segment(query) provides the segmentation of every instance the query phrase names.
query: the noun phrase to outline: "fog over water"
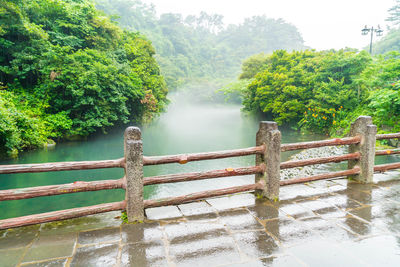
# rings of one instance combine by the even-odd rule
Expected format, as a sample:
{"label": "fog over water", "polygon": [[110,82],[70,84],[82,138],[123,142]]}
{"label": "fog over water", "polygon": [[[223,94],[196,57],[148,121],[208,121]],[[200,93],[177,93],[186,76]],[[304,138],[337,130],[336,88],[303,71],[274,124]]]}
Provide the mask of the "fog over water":
{"label": "fog over water", "polygon": [[[172,93],[169,97],[171,101],[167,111],[148,125],[141,126],[143,139],[144,155],[170,155],[184,153],[207,152],[255,146],[255,135],[258,128],[259,119],[242,113],[239,105],[234,105],[197,102],[198,98],[184,93]],[[2,161],[1,164],[24,164],[31,163],[115,159],[123,157],[123,134],[126,127],[110,130],[109,134],[92,136],[86,141],[62,142],[51,148],[34,150],[21,154],[19,158]],[[5,211],[0,214],[0,219],[50,211],[124,200],[124,190],[106,190],[94,192],[86,192],[13,201],[6,201],[0,202],[0,210]],[[70,171],[3,175],[0,190],[18,188],[71,183],[78,181],[90,181],[116,179],[123,177],[123,169],[100,169],[96,170]],[[249,176],[232,177],[162,185],[146,186],[144,197],[150,199],[186,194],[201,191],[253,183],[254,175]],[[151,176],[175,173],[216,170],[234,167],[255,166],[254,155],[236,158],[191,162],[184,165],[178,164],[172,164],[144,167],[145,176]],[[312,135],[300,135],[296,132],[282,129],[283,141],[289,142],[309,140],[324,137]]]}
{"label": "fog over water", "polygon": [[[241,105],[234,105],[196,102],[197,98],[181,92],[169,94],[171,101],[167,111],[148,125],[141,126],[143,139],[144,156],[150,156],[171,155],[184,153],[207,152],[255,146],[255,136],[260,118],[246,115],[240,111]],[[87,141],[63,142],[50,149],[39,149],[20,154],[20,158],[0,162],[3,164],[14,164],[52,162],[115,159],[123,157],[123,134],[126,127],[113,129],[106,135],[91,136]],[[50,211],[124,200],[125,190],[106,190],[94,192],[86,192],[21,200],[0,202],[0,219]],[[41,173],[1,175],[0,190],[7,189],[69,183],[77,181],[91,181],[122,178],[124,174],[122,169],[102,169],[98,170],[70,171]],[[153,199],[181,195],[206,190],[210,190],[254,183],[254,175],[249,175],[161,185],[146,186],[144,192],[145,199]],[[183,165],[179,164],[170,164],[144,167],[145,177],[175,173],[217,170],[233,167],[255,166],[254,156],[192,162]],[[323,139],[327,136],[311,134],[303,134],[281,126],[282,142],[287,143]],[[378,163],[399,161],[397,156],[380,157]],[[290,154],[286,153],[282,155],[282,160],[287,160]]]}
{"label": "fog over water", "polygon": [[[178,92],[170,95],[171,101],[167,112],[161,115],[159,119],[144,128],[143,134],[144,150],[145,155],[162,155],[181,154],[199,152],[208,152],[222,150],[228,150],[255,146],[255,138],[260,118],[242,113],[240,105],[221,104],[197,102],[193,95]],[[145,196],[150,198],[174,196],[206,190],[209,190],[254,183],[254,175],[232,177],[159,185],[147,188]],[[233,167],[255,166],[255,156],[250,156],[213,160],[190,162],[186,164],[173,164],[145,167],[145,176],[151,176],[172,173],[178,173],[217,170]],[[304,135],[290,129],[282,128],[282,142],[291,142],[322,139],[326,136],[312,134]],[[291,154],[285,153],[282,157],[285,161]]]}
{"label": "fog over water", "polygon": [[[257,122],[254,118],[241,114],[239,105],[204,104],[196,103],[185,94],[176,93],[171,96],[172,102],[169,107],[167,113],[161,115],[159,119],[144,129],[144,150],[146,155],[156,155],[175,154],[224,150],[254,146],[257,127]],[[145,176],[173,173],[191,172],[244,166],[254,164],[254,157],[235,158],[196,162],[190,162],[184,165],[176,164],[163,165],[159,166],[145,167]],[[231,186],[252,183],[254,179],[247,177],[232,177],[212,180],[160,185],[156,187],[154,194],[159,197],[163,197]]]}

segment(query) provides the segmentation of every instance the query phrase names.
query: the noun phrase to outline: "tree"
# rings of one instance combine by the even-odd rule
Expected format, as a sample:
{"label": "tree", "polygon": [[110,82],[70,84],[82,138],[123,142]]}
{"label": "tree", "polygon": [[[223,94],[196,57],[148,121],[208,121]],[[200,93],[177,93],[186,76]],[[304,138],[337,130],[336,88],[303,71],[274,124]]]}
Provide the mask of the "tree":
{"label": "tree", "polygon": [[396,4],[388,10],[389,14],[389,16],[386,20],[391,22],[396,25],[398,25],[400,22],[400,0],[395,0]]}
{"label": "tree", "polygon": [[138,121],[145,120],[162,111],[166,103],[167,88],[157,63],[154,58],[155,50],[147,39],[138,33],[124,30],[119,27],[101,12],[96,10],[93,0],[23,0],[15,1],[0,1],[0,68],[0,82],[5,92],[0,95],[3,123],[0,130],[0,152],[12,154],[16,151],[40,146],[50,138],[64,138],[71,134],[84,136],[97,131],[106,131],[108,127],[134,120]]}
{"label": "tree", "polygon": [[268,56],[263,53],[262,53],[251,56],[242,62],[242,72],[239,77],[239,79],[249,79],[253,78],[256,74],[266,67]]}
{"label": "tree", "polygon": [[323,121],[315,119],[316,124],[312,125],[303,123],[306,127],[310,126],[319,131],[329,130],[325,121],[332,123],[335,112],[340,109],[342,113],[353,109],[360,103],[360,99],[368,98],[368,92],[359,88],[359,78],[364,69],[370,64],[371,59],[368,53],[364,52],[358,53],[351,51],[324,51],[320,52],[312,51],[295,51],[290,53],[284,50],[280,50],[267,57],[263,68],[254,78],[245,91],[243,104],[246,110],[261,112],[281,124],[285,123],[296,124],[310,111],[313,118],[320,116]]}

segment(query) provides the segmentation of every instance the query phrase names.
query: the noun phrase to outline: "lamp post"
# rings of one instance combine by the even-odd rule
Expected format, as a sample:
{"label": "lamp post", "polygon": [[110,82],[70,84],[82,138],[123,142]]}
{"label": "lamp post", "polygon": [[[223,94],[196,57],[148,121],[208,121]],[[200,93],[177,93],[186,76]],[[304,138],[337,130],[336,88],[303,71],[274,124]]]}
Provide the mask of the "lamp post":
{"label": "lamp post", "polygon": [[371,33],[370,44],[370,54],[372,54],[372,48],[373,34],[375,31],[376,36],[382,36],[383,30],[381,29],[380,28],[379,24],[377,29],[374,29],[374,27],[368,28],[366,24],[363,30],[362,28],[362,35],[366,35],[370,32]]}

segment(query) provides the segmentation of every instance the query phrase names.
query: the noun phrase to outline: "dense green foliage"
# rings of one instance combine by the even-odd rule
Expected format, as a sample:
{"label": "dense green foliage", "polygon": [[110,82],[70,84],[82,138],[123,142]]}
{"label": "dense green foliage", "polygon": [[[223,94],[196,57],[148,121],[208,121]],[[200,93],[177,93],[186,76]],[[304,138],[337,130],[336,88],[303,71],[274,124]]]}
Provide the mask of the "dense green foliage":
{"label": "dense green foliage", "polygon": [[[360,52],[348,50],[318,52],[314,51],[293,52],[277,51],[270,56],[256,55],[247,59],[242,66],[242,73],[239,78],[249,81],[249,86],[238,91],[244,100],[244,109],[263,113],[280,124],[287,123],[307,130],[335,135],[340,135],[347,131],[351,122],[360,115],[370,115],[380,131],[400,131],[400,29],[396,26],[381,41],[374,43],[373,53],[377,56],[371,56],[365,51]],[[400,0],[396,0],[396,4],[388,11],[390,15],[387,20],[396,25],[400,24]]]}
{"label": "dense green foliage", "polygon": [[175,88],[184,83],[194,80],[233,79],[239,74],[241,62],[250,55],[263,52],[268,54],[277,49],[304,49],[303,40],[296,27],[280,19],[271,19],[264,16],[257,16],[246,19],[242,24],[225,26],[221,15],[202,12],[197,16],[192,15],[185,17],[179,14],[163,14],[158,18],[155,13],[154,7],[148,5],[137,0],[97,0],[97,6],[109,14],[117,16],[116,20],[124,27],[130,30],[143,32],[153,43],[157,51],[157,58],[169,88]]}
{"label": "dense green foliage", "polygon": [[155,52],[150,42],[139,34],[123,30],[95,8],[94,3],[90,0],[14,0],[0,2],[0,81],[2,86],[0,93],[0,155],[13,155],[19,150],[40,146],[46,143],[49,138],[61,138],[72,135],[85,135],[117,124],[148,117],[162,110],[166,100],[167,89],[156,62],[153,56]]}
{"label": "dense green foliage", "polygon": [[[243,72],[241,77],[251,79],[251,83],[242,92],[244,99],[243,103],[246,110],[260,112],[281,124],[285,123],[298,125],[302,128],[317,132],[336,134],[341,134],[351,121],[359,115],[371,115],[380,129],[390,129],[398,131],[400,127],[400,90],[400,53],[394,52],[372,57],[365,51],[359,52],[342,50],[338,51],[315,51],[289,52],[280,50],[267,57],[262,61],[260,56],[258,62],[254,57],[247,60],[243,66]],[[261,71],[254,76],[249,74],[249,60],[254,63],[261,62],[258,66],[263,66]]]}

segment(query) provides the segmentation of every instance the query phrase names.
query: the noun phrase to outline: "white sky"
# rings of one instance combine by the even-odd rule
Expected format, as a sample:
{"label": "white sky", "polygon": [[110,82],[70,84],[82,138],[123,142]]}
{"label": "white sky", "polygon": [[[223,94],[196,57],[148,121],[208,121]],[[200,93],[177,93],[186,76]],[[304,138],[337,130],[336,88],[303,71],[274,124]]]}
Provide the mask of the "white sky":
{"label": "white sky", "polygon": [[302,35],[306,45],[319,50],[333,48],[337,49],[346,47],[361,48],[369,45],[369,36],[361,36],[361,29],[366,25],[375,27],[379,24],[387,33],[385,19],[388,15],[387,10],[395,4],[395,0],[332,0],[328,1],[322,0],[211,0],[200,0],[196,1],[184,0],[141,0],[146,3],[154,3],[158,14],[170,12],[183,14],[185,16],[191,14],[195,15],[203,11],[210,13],[216,13],[224,15],[224,24],[232,23],[236,24],[241,22],[247,17],[264,14],[268,17],[273,18],[282,18],[287,22],[294,24],[298,29]]}

